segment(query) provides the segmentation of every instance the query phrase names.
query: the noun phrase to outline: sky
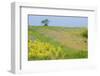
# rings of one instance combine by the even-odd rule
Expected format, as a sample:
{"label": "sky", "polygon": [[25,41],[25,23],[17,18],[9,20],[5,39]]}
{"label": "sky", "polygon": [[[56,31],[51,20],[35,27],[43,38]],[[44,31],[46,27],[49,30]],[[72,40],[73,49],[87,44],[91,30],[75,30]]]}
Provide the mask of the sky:
{"label": "sky", "polygon": [[48,25],[51,26],[58,26],[71,27],[87,27],[88,23],[88,17],[84,17],[72,16],[50,16],[36,15],[29,15],[28,18],[28,22],[29,24],[27,25],[36,26],[42,26],[44,25],[40,22],[43,20],[48,19],[49,21]]}

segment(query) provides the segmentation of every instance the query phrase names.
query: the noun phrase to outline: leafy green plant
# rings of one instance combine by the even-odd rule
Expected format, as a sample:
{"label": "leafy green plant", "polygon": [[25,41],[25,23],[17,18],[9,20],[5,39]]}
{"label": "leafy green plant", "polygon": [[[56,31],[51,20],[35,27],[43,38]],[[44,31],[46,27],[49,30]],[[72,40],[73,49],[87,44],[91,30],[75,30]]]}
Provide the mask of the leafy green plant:
{"label": "leafy green plant", "polygon": [[88,38],[88,30],[84,30],[86,31],[82,32],[82,36],[86,38]]}

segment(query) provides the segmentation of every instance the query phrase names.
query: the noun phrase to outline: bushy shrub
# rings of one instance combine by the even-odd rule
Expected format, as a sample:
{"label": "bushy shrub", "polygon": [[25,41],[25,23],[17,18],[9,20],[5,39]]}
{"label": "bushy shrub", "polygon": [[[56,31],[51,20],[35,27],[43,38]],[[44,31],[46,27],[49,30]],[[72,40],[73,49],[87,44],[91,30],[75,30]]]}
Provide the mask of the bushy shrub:
{"label": "bushy shrub", "polygon": [[86,38],[88,38],[88,30],[84,30],[86,31],[82,32],[82,36]]}

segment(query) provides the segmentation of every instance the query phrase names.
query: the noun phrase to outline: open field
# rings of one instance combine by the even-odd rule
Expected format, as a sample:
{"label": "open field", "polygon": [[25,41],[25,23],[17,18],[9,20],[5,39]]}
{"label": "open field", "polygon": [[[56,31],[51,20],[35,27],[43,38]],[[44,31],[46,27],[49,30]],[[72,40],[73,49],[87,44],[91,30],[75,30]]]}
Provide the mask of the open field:
{"label": "open field", "polygon": [[60,59],[70,59],[83,58],[87,58],[88,56],[87,41],[87,37],[84,37],[84,33],[87,29],[84,27],[67,27],[51,26],[29,26],[28,29],[28,60],[45,60]]}

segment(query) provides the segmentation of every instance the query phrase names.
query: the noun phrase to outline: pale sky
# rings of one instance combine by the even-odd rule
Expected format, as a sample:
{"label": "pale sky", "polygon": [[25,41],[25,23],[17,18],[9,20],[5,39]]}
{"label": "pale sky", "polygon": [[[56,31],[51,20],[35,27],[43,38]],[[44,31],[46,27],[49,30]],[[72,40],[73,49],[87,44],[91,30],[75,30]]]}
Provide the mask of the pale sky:
{"label": "pale sky", "polygon": [[84,17],[72,16],[49,16],[35,15],[29,15],[28,18],[29,24],[27,25],[38,26],[43,26],[43,24],[41,22],[42,20],[47,19],[49,20],[49,24],[47,25],[52,26],[59,26],[72,27],[87,27],[88,25],[88,17]]}

